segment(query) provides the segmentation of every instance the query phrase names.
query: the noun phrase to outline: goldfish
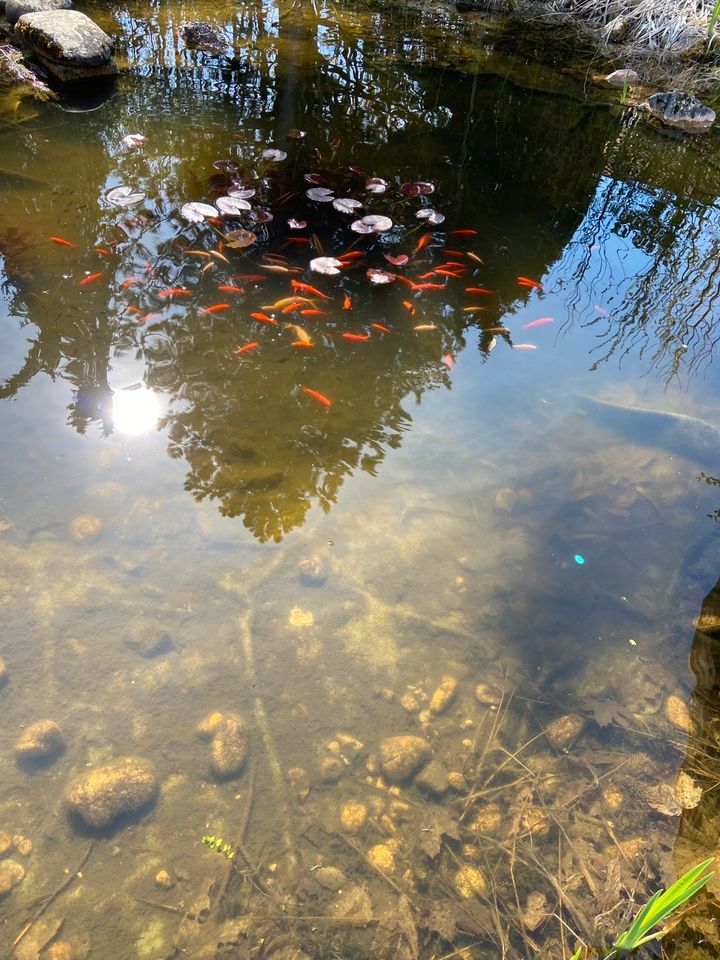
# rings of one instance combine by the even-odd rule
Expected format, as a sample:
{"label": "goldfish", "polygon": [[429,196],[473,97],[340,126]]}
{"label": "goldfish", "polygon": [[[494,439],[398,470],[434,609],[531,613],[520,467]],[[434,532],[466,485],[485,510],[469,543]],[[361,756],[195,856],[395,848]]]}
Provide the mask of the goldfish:
{"label": "goldfish", "polygon": [[158,292],[158,296],[165,297],[180,295],[192,295],[192,291],[188,289],[179,287],[177,288],[169,288],[162,290]]}
{"label": "goldfish", "polygon": [[187,254],[208,258],[210,257],[210,252],[194,249],[186,249],[184,252]]}
{"label": "goldfish", "polygon": [[312,308],[301,309],[300,314],[308,316],[326,316],[327,312],[319,309]]}
{"label": "goldfish", "polygon": [[78,245],[59,236],[52,236],[48,239],[56,244],[68,247],[74,248]]}
{"label": "goldfish", "polygon": [[213,313],[221,311],[226,309],[230,307],[230,303],[217,303],[201,309],[201,313]]}
{"label": "goldfish", "polygon": [[402,303],[403,307],[409,312],[411,316],[415,315],[416,310],[414,306],[411,301],[404,300]]}
{"label": "goldfish", "polygon": [[481,306],[473,305],[475,306],[469,306],[464,308],[464,312],[471,313],[475,313],[484,311],[489,308]]}
{"label": "goldfish", "polygon": [[315,345],[310,341],[296,340],[298,341],[292,341],[290,345],[296,348],[311,348]]}
{"label": "goldfish", "polygon": [[544,288],[542,283],[538,281],[522,276],[518,276],[517,280],[520,285],[535,288],[542,291]]}
{"label": "goldfish", "polygon": [[350,297],[346,294],[344,298],[343,305],[343,309],[347,310],[352,308],[352,302]]}
{"label": "goldfish", "polygon": [[502,326],[483,328],[483,333],[488,333],[492,334],[496,333],[505,334],[509,334],[510,332],[509,328]]}
{"label": "goldfish", "polygon": [[477,294],[491,294],[496,291],[483,287],[466,287],[465,292]]}
{"label": "goldfish", "polygon": [[441,276],[451,277],[455,278],[459,278],[462,272],[466,272],[464,270],[459,273],[455,271],[448,269],[443,268],[439,267],[441,268],[436,268],[435,273]]}
{"label": "goldfish", "polygon": [[464,229],[457,229],[450,231],[450,235],[461,236],[473,236],[477,235],[478,231],[474,229],[462,228]]}
{"label": "goldfish", "polygon": [[435,289],[445,289],[445,284],[434,283],[428,282],[423,283],[414,285],[414,289],[420,290]]}
{"label": "goldfish", "polygon": [[112,255],[110,251],[103,247],[97,246],[95,247],[94,248],[95,252],[102,255]]}
{"label": "goldfish", "polygon": [[210,256],[227,263],[231,262],[218,250],[211,250],[209,253]]}
{"label": "goldfish", "polygon": [[542,317],[523,325],[523,329],[529,329],[540,326],[550,323],[554,323],[554,318],[550,317]]}
{"label": "goldfish", "polygon": [[433,232],[428,232],[421,235],[419,239],[414,252],[416,253],[419,252],[429,243],[433,236]]}
{"label": "goldfish", "polygon": [[257,311],[251,313],[250,316],[255,319],[262,322],[274,325],[277,325],[277,320],[273,318],[262,312]]}
{"label": "goldfish", "polygon": [[471,259],[472,259],[481,265],[485,265],[483,260],[473,252],[467,252],[466,256]]}
{"label": "goldfish", "polygon": [[285,239],[285,243],[305,244],[309,244],[312,242],[308,238],[302,237],[288,237]]}
{"label": "goldfish", "polygon": [[423,274],[417,276],[417,279],[422,280],[426,279],[433,276],[436,272],[433,270],[429,270],[431,271],[428,271]]}
{"label": "goldfish", "polygon": [[465,253],[452,249],[444,248],[439,252],[446,255],[457,256],[461,257],[465,256]]}
{"label": "goldfish", "polygon": [[599,313],[602,315],[606,316],[610,316],[610,313],[603,307],[598,304],[593,304],[594,309]]}
{"label": "goldfish", "polygon": [[298,338],[298,340],[306,344],[311,344],[311,338],[309,334],[300,325],[294,324],[287,324],[287,328],[288,327],[294,330]]}
{"label": "goldfish", "polygon": [[129,305],[125,307],[125,312],[129,312],[139,314],[143,312],[141,308],[133,305]]}
{"label": "goldfish", "polygon": [[331,299],[326,294],[311,285],[298,281],[293,278],[291,281],[292,289],[299,290],[319,296],[324,299]]}
{"label": "goldfish", "polygon": [[315,399],[324,406],[329,407],[331,406],[331,401],[328,397],[321,393],[317,391],[306,386],[302,385],[301,388],[304,392]]}
{"label": "goldfish", "polygon": [[246,290],[242,287],[231,284],[219,284],[217,288],[219,291],[236,293],[243,294]]}
{"label": "goldfish", "polygon": [[252,274],[241,274],[237,276],[237,279],[246,281],[255,282],[265,281],[268,278],[264,275]]}
{"label": "goldfish", "polygon": [[413,330],[420,331],[428,331],[437,329],[436,325],[432,324],[421,324],[415,326]]}
{"label": "goldfish", "polygon": [[239,355],[245,352],[253,349],[259,346],[259,342],[250,342],[242,346],[238,346],[233,352],[235,355]]}
{"label": "goldfish", "polygon": [[86,285],[92,283],[103,275],[103,271],[101,271],[90,274],[80,281],[80,285]]}
{"label": "goldfish", "polygon": [[374,328],[382,331],[388,333],[393,332],[386,326],[377,322],[372,322],[371,325]]}
{"label": "goldfish", "polygon": [[357,341],[363,341],[371,339],[369,334],[361,334],[349,332],[343,332],[342,337],[348,340]]}
{"label": "goldfish", "polygon": [[294,272],[293,269],[283,265],[273,263],[263,264],[257,265],[262,269],[273,272],[288,273]]}
{"label": "goldfish", "polygon": [[144,281],[140,278],[134,277],[127,277],[122,283],[123,288],[127,289],[132,285],[136,283],[141,283]]}
{"label": "goldfish", "polygon": [[137,324],[143,324],[152,318],[160,315],[158,314],[150,312],[138,318],[136,321]]}
{"label": "goldfish", "polygon": [[351,260],[363,257],[365,252],[357,250],[353,251],[349,251],[343,254],[339,255],[338,259],[345,260]]}

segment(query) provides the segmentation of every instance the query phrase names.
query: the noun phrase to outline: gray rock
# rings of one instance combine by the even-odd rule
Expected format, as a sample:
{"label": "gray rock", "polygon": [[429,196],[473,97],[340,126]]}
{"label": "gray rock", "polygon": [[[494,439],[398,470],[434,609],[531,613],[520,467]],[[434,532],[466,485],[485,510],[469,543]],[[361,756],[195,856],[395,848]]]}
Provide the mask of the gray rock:
{"label": "gray rock", "polygon": [[215,52],[224,50],[228,45],[224,38],[209,24],[201,21],[194,20],[186,22],[182,26],[182,31],[183,37],[189,47],[197,49],[203,49]]}
{"label": "gray rock", "polygon": [[314,871],[312,875],[318,884],[325,889],[335,892],[339,892],[347,882],[347,878],[343,872],[336,867],[328,866],[323,866]]}
{"label": "gray rock", "polygon": [[230,713],[224,716],[212,739],[211,748],[211,761],[214,774],[220,778],[225,779],[238,775],[242,769],[248,756],[248,738],[243,719],[236,714]]}
{"label": "gray rock", "polygon": [[71,810],[78,814],[91,827],[101,830],[121,815],[136,811],[150,804],[157,794],[157,781],[153,765],[146,759],[134,757],[124,757],[95,769],[85,776],[67,791],[66,800]]}
{"label": "gray rock", "polygon": [[663,91],[650,96],[642,108],[658,119],[663,125],[689,133],[699,133],[708,130],[715,120],[716,115],[714,111],[700,102],[696,97],[683,94],[678,91]]}
{"label": "gray rock", "polygon": [[88,17],[76,11],[55,10],[43,12],[26,14],[20,17],[15,27],[15,34],[47,69],[62,81],[69,81],[86,77],[108,76],[117,73],[117,65],[110,59],[114,49],[111,39]]}
{"label": "gray rock", "polygon": [[5,17],[10,23],[15,24],[21,16],[26,14],[56,10],[66,10],[72,8],[72,0],[6,0],[5,9]]}
{"label": "gray rock", "polygon": [[53,720],[43,720],[33,724],[24,731],[15,746],[15,752],[18,759],[25,760],[47,758],[60,753],[64,748],[64,740],[61,730]]}
{"label": "gray rock", "polygon": [[444,765],[438,760],[432,760],[419,772],[415,778],[415,783],[419,788],[432,797],[438,798],[443,796],[448,791],[448,772]]}
{"label": "gray rock", "polygon": [[634,70],[628,69],[619,69],[611,73],[604,78],[609,85],[616,87],[630,87],[636,85],[640,82],[640,77]]}
{"label": "gray rock", "polygon": [[380,745],[380,761],[383,774],[393,783],[402,783],[408,780],[430,759],[431,753],[430,747],[425,740],[419,737],[410,735],[387,737]]}

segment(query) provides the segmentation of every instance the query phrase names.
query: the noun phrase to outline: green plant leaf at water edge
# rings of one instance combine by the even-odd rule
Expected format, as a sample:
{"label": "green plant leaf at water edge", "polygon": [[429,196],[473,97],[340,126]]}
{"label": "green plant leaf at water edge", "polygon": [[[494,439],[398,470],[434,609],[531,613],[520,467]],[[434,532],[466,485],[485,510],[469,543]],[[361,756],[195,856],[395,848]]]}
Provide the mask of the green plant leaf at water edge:
{"label": "green plant leaf at water edge", "polygon": [[640,911],[631,926],[619,936],[613,945],[615,951],[631,951],[649,940],[661,937],[665,931],[649,932],[662,922],[679,907],[686,902],[708,882],[714,874],[714,871],[706,872],[715,859],[710,857],[692,868],[675,881],[666,891],[657,891]]}

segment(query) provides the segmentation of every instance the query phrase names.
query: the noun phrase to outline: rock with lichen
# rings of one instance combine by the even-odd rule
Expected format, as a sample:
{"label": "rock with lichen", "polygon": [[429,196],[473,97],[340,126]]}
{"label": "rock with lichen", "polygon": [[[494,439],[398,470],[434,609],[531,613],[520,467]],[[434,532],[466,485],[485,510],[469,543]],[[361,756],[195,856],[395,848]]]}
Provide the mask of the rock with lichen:
{"label": "rock with lichen", "polygon": [[54,721],[48,719],[35,722],[22,733],[15,746],[16,757],[21,760],[46,759],[59,754],[64,748],[64,739],[60,728]]}
{"label": "rock with lichen", "polygon": [[401,735],[387,738],[381,742],[379,751],[381,768],[384,775],[393,783],[403,783],[410,779],[430,758],[431,752],[429,745],[423,738],[411,735]]}
{"label": "rock with lichen", "polygon": [[664,91],[651,95],[648,99],[640,108],[658,120],[662,125],[688,133],[699,133],[707,131],[715,121],[716,115],[714,111],[692,95],[687,95],[677,91]]}
{"label": "rock with lichen", "polygon": [[234,713],[229,713],[224,715],[212,738],[211,747],[211,764],[213,772],[218,778],[226,779],[239,775],[247,759],[249,743],[244,720],[238,715]]}
{"label": "rock with lichen", "polygon": [[88,826],[101,830],[122,815],[135,812],[150,805],[157,795],[158,786],[154,767],[151,762],[143,758],[128,756],[104,765],[88,773],[67,790],[66,799],[71,810],[82,818]]}
{"label": "rock with lichen", "polygon": [[0,898],[9,894],[16,885],[21,882],[25,875],[25,869],[21,864],[11,859],[0,860]]}

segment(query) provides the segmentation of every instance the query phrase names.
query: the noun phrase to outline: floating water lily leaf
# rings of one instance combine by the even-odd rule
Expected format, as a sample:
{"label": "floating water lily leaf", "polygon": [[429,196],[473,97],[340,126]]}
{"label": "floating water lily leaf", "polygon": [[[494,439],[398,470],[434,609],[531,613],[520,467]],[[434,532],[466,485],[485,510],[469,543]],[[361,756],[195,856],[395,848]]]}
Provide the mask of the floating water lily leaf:
{"label": "floating water lily leaf", "polygon": [[298,220],[293,218],[289,218],[287,222],[290,229],[297,230],[301,230],[307,228],[307,221],[303,220]]}
{"label": "floating water lily leaf", "polygon": [[376,194],[381,194],[386,192],[388,188],[388,182],[381,178],[371,178],[366,181],[365,187],[366,191]]}
{"label": "floating water lily leaf", "polygon": [[333,201],[333,207],[341,213],[352,214],[354,213],[355,209],[362,207],[362,203],[352,198],[338,198]]}
{"label": "floating water lily leaf", "polygon": [[187,220],[191,222],[202,222],[208,217],[218,217],[218,211],[215,206],[201,202],[192,201],[183,205],[180,210],[180,214]]}
{"label": "floating water lily leaf", "polygon": [[368,215],[352,223],[351,228],[354,232],[361,233],[375,232],[380,233],[385,232],[391,229],[393,225],[392,220],[388,217],[380,215]]}
{"label": "floating water lily leaf", "polygon": [[384,254],[385,259],[391,264],[398,267],[405,265],[409,259],[408,255],[402,254],[396,255]]}
{"label": "floating water lily leaf", "polygon": [[306,137],[306,131],[297,128],[293,128],[288,131],[287,135],[289,138],[300,139]]}
{"label": "floating water lily leaf", "polygon": [[318,202],[330,202],[334,200],[333,192],[331,189],[324,187],[314,187],[306,190],[306,194],[309,198]]}
{"label": "floating water lily leaf", "polygon": [[221,160],[214,161],[212,165],[216,169],[230,173],[237,173],[240,171],[240,167],[237,161],[226,159],[219,159]]}
{"label": "floating water lily leaf", "polygon": [[366,273],[366,274],[372,283],[378,285],[388,284],[396,280],[396,278],[394,274],[381,270],[373,268],[369,268]]}
{"label": "floating water lily leaf", "polygon": [[127,147],[137,146],[147,141],[149,137],[139,134],[128,134],[121,140],[121,144]]}
{"label": "floating water lily leaf", "polygon": [[227,192],[230,197],[247,200],[255,196],[256,192],[255,188],[245,188],[241,186],[236,186],[229,189]]}
{"label": "floating water lily leaf", "polygon": [[336,275],[340,273],[339,268],[344,264],[339,260],[332,257],[321,257],[310,260],[310,269],[316,272],[327,275]]}
{"label": "floating water lily leaf", "polygon": [[243,229],[229,231],[225,236],[226,242],[224,246],[235,249],[241,249],[249,246],[253,244],[257,241],[257,236],[253,232]]}
{"label": "floating water lily leaf", "polygon": [[131,186],[118,186],[108,191],[105,196],[106,200],[113,205],[123,207],[134,205],[143,201],[147,197],[144,192],[134,190]]}
{"label": "floating water lily leaf", "polygon": [[402,184],[399,189],[402,194],[408,196],[428,195],[433,193],[435,188],[432,183],[421,181],[416,181],[414,182],[407,182]]}
{"label": "floating water lily leaf", "polygon": [[261,153],[263,158],[273,162],[279,162],[285,160],[287,157],[287,153],[282,150],[274,148],[268,148]]}
{"label": "floating water lily leaf", "polygon": [[237,216],[244,212],[252,209],[250,204],[247,200],[236,197],[226,196],[228,197],[220,197],[216,199],[215,204],[218,210],[223,214],[227,216]]}
{"label": "floating water lily leaf", "polygon": [[322,185],[326,182],[324,178],[319,174],[315,173],[304,173],[304,180],[307,182],[317,186]]}
{"label": "floating water lily leaf", "polygon": [[445,215],[432,208],[423,208],[416,213],[416,219],[424,219],[428,221],[428,223],[436,225],[445,222]]}

